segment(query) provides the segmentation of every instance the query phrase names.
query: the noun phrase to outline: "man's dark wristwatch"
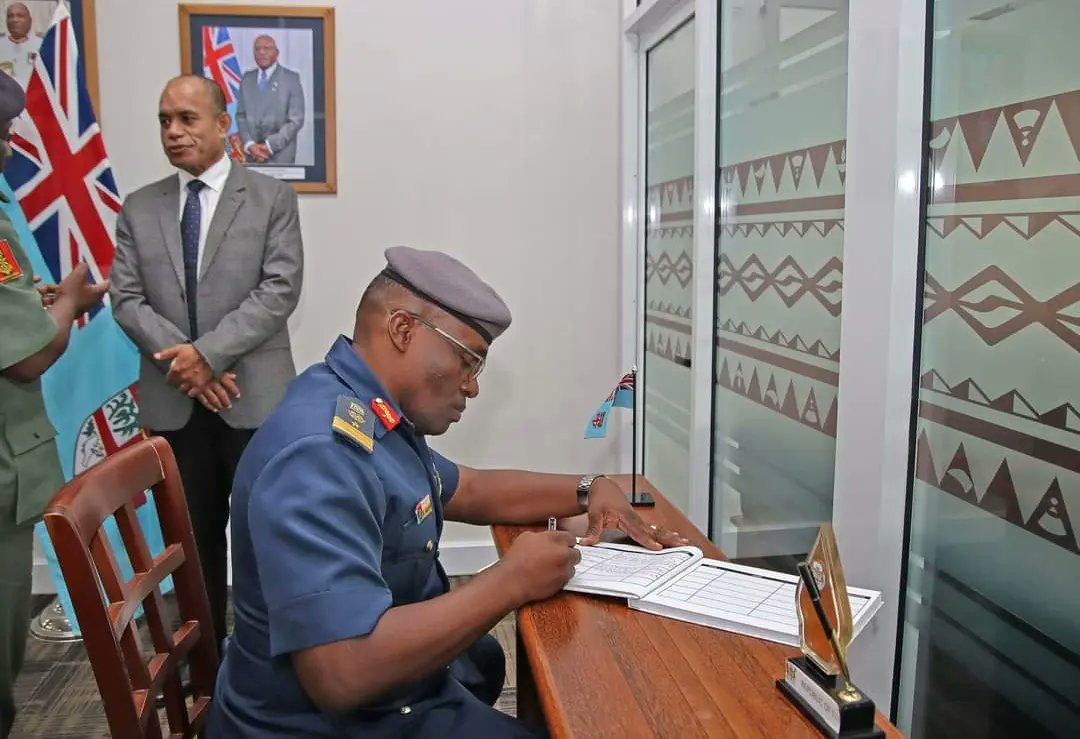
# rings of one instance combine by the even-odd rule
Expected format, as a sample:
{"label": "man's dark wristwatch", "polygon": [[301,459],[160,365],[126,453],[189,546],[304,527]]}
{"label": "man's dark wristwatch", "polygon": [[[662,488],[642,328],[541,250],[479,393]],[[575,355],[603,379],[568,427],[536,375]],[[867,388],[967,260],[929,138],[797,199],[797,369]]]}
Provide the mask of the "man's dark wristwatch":
{"label": "man's dark wristwatch", "polygon": [[582,511],[587,510],[589,493],[593,482],[597,479],[606,476],[599,474],[587,474],[580,477],[577,487],[577,501]]}

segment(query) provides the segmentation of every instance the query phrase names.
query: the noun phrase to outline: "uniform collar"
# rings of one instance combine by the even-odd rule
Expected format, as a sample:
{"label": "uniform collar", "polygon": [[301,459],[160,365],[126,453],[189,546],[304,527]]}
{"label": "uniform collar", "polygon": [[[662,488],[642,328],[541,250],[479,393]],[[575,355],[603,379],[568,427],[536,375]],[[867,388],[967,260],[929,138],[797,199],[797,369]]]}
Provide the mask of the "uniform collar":
{"label": "uniform collar", "polygon": [[349,388],[363,405],[374,411],[377,421],[375,425],[375,438],[379,439],[397,425],[383,420],[385,413],[375,406],[385,404],[402,425],[411,429],[412,425],[389,395],[363,359],[353,348],[351,340],[341,334],[334,343],[325,358],[326,364]]}

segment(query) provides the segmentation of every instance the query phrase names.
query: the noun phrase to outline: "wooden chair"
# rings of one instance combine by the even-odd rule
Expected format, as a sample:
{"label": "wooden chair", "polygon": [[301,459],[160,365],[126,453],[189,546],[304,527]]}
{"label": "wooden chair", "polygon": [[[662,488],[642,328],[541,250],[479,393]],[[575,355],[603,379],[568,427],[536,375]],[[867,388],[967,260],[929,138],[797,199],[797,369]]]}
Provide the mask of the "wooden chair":
{"label": "wooden chair", "polygon": [[[113,737],[120,739],[164,736],[154,700],[163,690],[169,738],[195,737],[202,729],[208,715],[219,660],[210,612],[186,503],[173,452],[165,439],[154,437],[125,448],[70,481],[54,497],[43,515],[74,607]],[[152,489],[164,540],[164,550],[152,559],[135,511],[136,502],[146,489]],[[124,582],[101,525],[111,516],[115,517],[134,575]],[[173,633],[166,625],[166,612],[159,584],[171,574],[182,625]],[[144,655],[134,615],[142,605],[154,652]],[[182,659],[190,662],[191,704],[186,702],[178,673]]]}

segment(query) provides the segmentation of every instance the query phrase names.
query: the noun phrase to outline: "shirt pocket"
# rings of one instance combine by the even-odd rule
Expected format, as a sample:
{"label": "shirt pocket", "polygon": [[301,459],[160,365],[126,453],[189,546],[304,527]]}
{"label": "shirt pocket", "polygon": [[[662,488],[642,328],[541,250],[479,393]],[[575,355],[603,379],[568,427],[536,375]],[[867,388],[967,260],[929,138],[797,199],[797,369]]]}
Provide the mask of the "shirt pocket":
{"label": "shirt pocket", "polygon": [[[387,527],[382,564],[382,574],[392,593],[394,606],[425,600],[429,595],[427,588],[438,552],[437,532],[434,521],[434,513],[430,514],[418,523],[411,511],[405,521],[391,522]],[[392,530],[396,536],[389,535]]]}
{"label": "shirt pocket", "polygon": [[39,517],[51,498],[63,484],[64,480],[60,468],[55,440],[56,432],[45,415],[36,415],[26,419],[13,422],[9,417],[5,431],[6,440],[11,451],[16,480],[15,525],[23,524]]}

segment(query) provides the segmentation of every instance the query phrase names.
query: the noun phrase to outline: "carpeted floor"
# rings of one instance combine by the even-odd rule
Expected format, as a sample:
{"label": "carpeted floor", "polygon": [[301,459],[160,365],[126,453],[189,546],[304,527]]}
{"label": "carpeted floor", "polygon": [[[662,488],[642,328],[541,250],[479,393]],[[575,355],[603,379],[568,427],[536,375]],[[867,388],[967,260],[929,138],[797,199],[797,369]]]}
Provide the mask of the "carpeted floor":
{"label": "carpeted floor", "polygon": [[[97,739],[110,737],[95,679],[81,642],[70,644],[49,644],[28,636],[26,661],[16,684],[15,695],[18,713],[11,739]],[[503,692],[495,707],[507,714],[516,715],[517,699],[515,622],[511,613],[491,631],[502,645],[507,656],[507,674]],[[45,597],[35,604],[38,611],[50,601]]]}

